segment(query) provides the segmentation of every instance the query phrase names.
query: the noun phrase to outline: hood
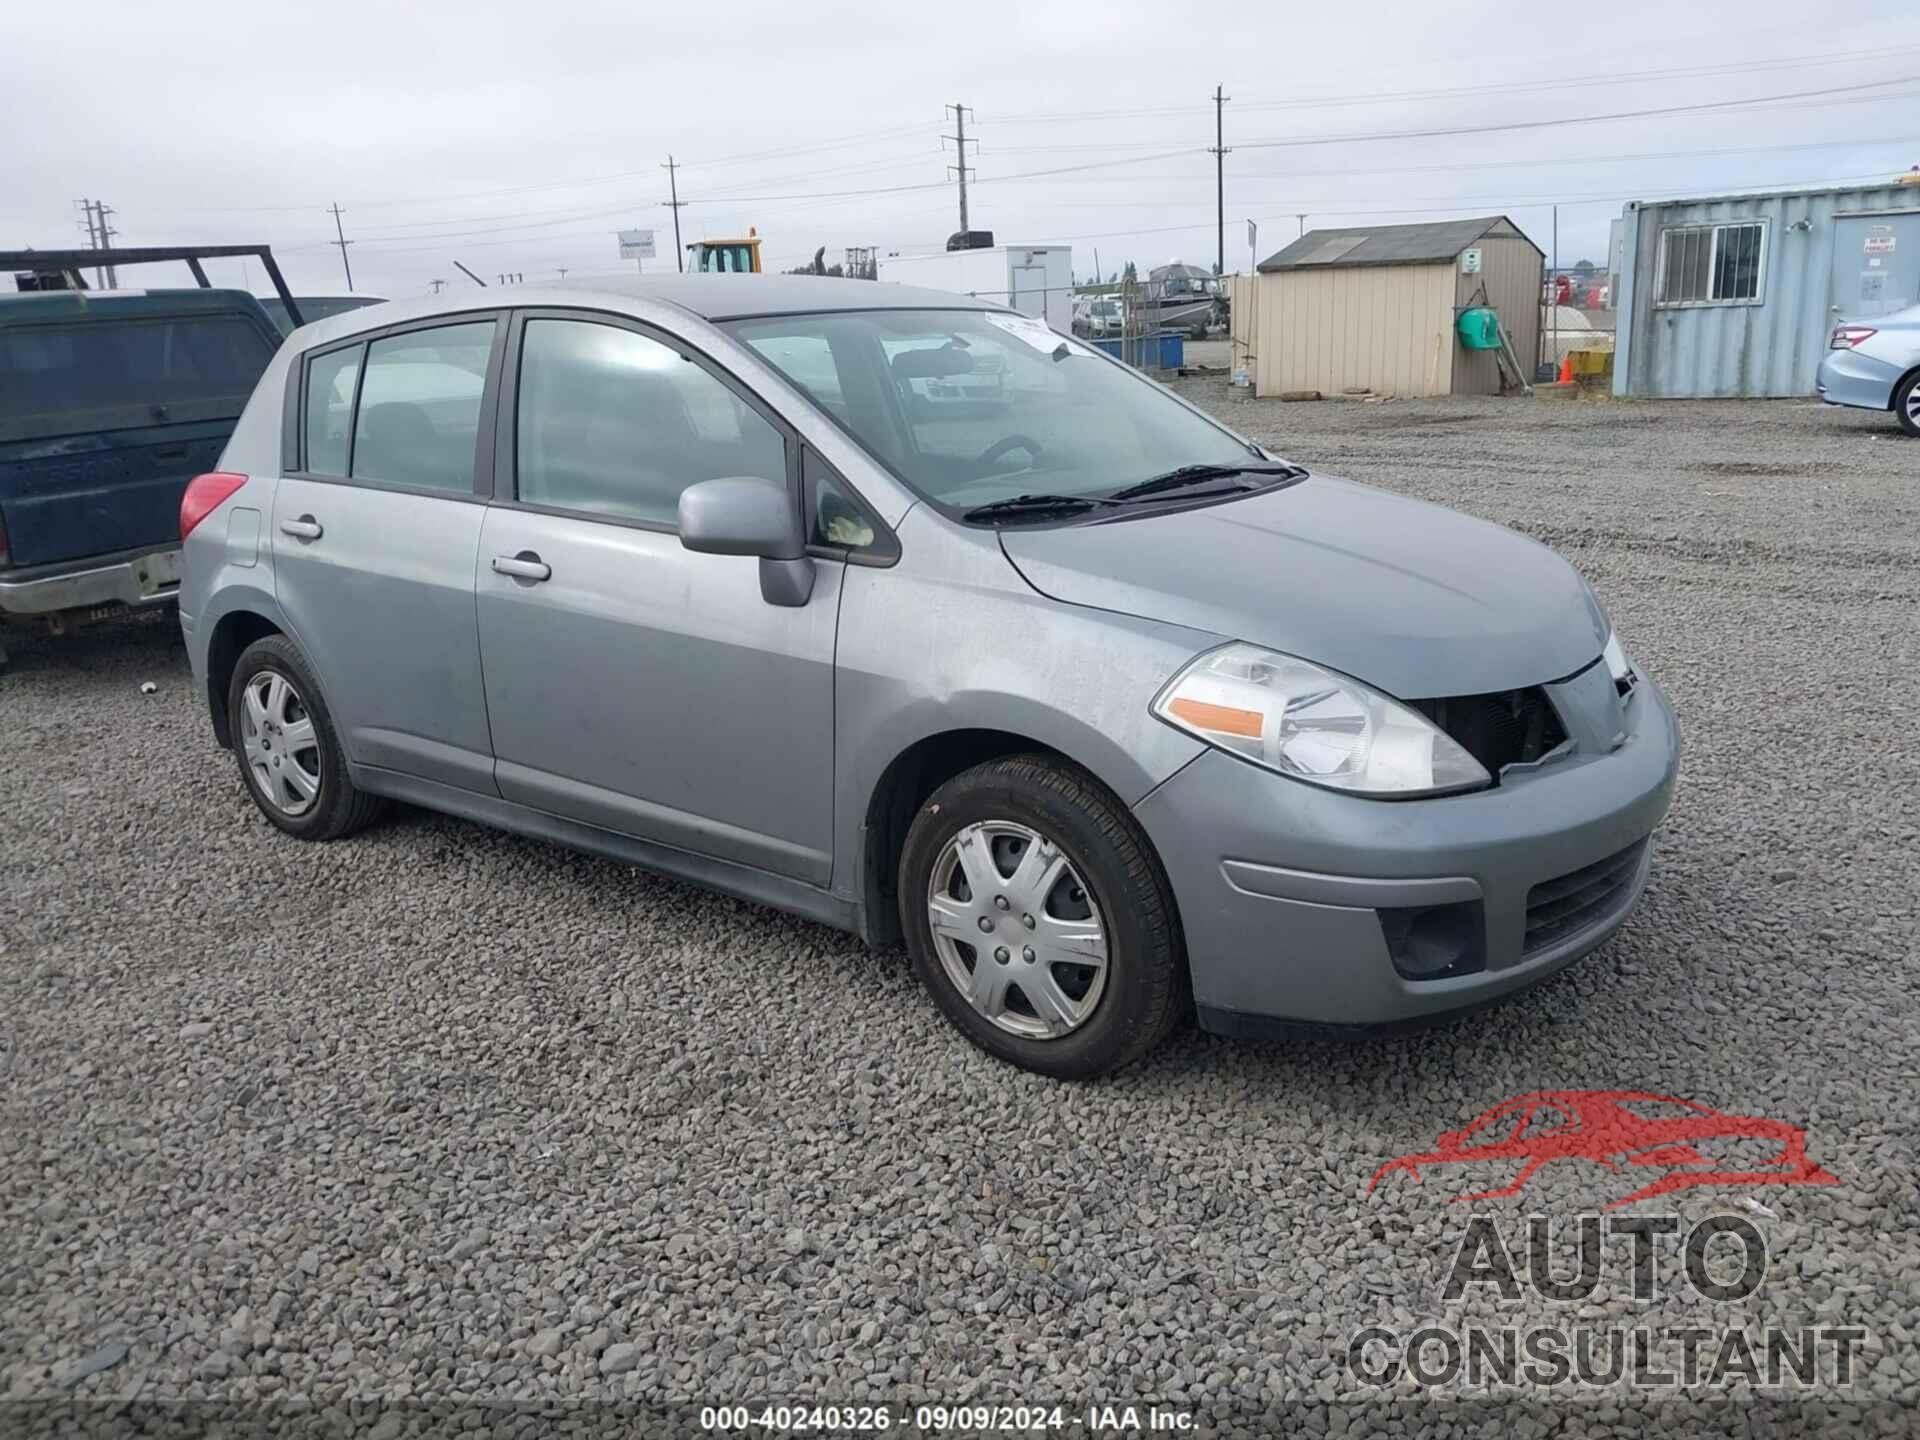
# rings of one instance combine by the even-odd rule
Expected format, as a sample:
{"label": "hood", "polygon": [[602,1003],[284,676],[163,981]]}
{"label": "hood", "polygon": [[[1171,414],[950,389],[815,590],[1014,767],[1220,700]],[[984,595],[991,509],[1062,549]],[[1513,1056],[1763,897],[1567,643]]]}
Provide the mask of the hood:
{"label": "hood", "polygon": [[1564,678],[1595,660],[1604,647],[1608,625],[1582,578],[1554,552],[1512,531],[1445,508],[1318,475],[1267,494],[1137,519],[1044,529],[1006,528],[1001,533],[1002,549],[1028,583],[1050,598],[1208,631],[1312,660],[1405,699],[1483,694]]}

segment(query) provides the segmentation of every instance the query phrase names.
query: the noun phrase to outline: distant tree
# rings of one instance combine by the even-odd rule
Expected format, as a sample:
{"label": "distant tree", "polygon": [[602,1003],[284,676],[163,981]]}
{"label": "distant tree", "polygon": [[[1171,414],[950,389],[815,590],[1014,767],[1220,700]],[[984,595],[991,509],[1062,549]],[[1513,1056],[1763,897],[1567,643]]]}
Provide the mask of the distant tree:
{"label": "distant tree", "polygon": [[836,265],[830,270],[824,263],[825,246],[820,246],[811,261],[788,271],[788,274],[826,276],[831,275],[836,276],[843,275],[842,267]]}
{"label": "distant tree", "polygon": [[1137,270],[1134,262],[1128,261],[1125,266],[1121,278],[1123,283],[1129,283],[1137,281]]}
{"label": "distant tree", "polygon": [[1574,267],[1574,273],[1583,278],[1591,276],[1597,268],[1593,262],[1583,258],[1577,262]]}

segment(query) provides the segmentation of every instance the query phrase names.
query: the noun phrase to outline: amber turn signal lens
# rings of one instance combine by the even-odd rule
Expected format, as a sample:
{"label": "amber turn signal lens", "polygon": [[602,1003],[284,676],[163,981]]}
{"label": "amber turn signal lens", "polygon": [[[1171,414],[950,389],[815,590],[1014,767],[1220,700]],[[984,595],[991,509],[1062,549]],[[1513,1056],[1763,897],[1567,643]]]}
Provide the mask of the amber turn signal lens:
{"label": "amber turn signal lens", "polygon": [[1168,702],[1167,708],[1174,715],[1195,728],[1221,734],[1228,734],[1258,739],[1262,733],[1263,715],[1258,711],[1232,707],[1176,696]]}

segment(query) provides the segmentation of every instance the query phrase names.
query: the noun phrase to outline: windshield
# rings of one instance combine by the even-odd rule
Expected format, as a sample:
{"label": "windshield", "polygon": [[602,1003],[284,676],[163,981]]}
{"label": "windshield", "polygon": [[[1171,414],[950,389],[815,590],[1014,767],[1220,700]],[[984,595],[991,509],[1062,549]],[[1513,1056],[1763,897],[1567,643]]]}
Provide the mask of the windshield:
{"label": "windshield", "polygon": [[224,401],[227,413],[238,415],[273,353],[261,331],[236,315],[200,315],[119,322],[97,321],[21,327],[0,333],[0,422],[62,411],[97,411],[137,406],[123,418],[128,426],[154,423],[148,407]]}
{"label": "windshield", "polygon": [[1157,385],[1026,317],[979,311],[873,311],[782,316],[730,322],[726,327],[782,372],[915,491],[938,504],[963,511],[1023,494],[1104,495],[1191,464],[1243,465],[1261,458],[1252,448],[1165,394]]}
{"label": "windshield", "polygon": [[752,247],[743,243],[705,242],[699,246],[689,247],[694,253],[694,269],[699,272],[752,273]]}

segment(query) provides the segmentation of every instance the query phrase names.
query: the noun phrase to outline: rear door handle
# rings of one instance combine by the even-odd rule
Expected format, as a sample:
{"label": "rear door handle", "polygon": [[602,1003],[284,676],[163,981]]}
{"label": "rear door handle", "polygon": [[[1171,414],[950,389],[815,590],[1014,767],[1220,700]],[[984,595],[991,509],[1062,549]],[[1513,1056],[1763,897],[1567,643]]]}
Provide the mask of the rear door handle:
{"label": "rear door handle", "polygon": [[513,556],[496,556],[492,558],[491,565],[494,572],[527,581],[544,581],[550,578],[551,568],[534,552],[525,551]]}
{"label": "rear door handle", "polygon": [[310,514],[280,522],[281,531],[290,536],[305,540],[316,540],[324,534],[323,526]]}

